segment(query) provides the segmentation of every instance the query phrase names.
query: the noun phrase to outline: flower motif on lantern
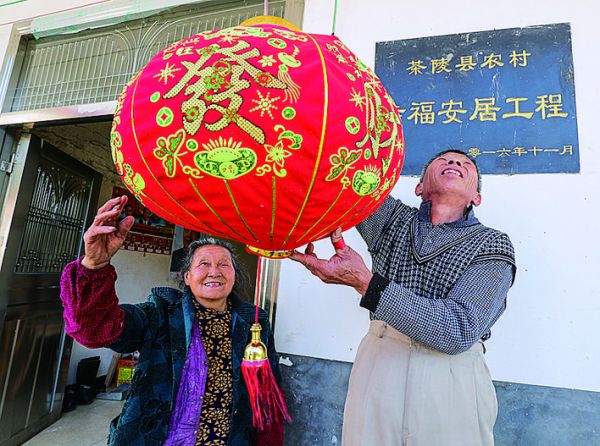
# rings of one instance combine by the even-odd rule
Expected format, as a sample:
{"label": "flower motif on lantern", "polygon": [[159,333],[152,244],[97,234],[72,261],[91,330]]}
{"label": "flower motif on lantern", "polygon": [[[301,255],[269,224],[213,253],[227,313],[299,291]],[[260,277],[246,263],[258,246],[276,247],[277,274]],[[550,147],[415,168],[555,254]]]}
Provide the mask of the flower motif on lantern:
{"label": "flower motif on lantern", "polygon": [[361,150],[349,150],[345,147],[341,147],[336,154],[331,155],[329,159],[332,166],[328,175],[325,179],[325,181],[332,181],[341,176],[341,182],[344,188],[348,187],[351,183],[347,176],[348,170],[352,168],[352,164],[359,160],[361,154]]}
{"label": "flower motif on lantern", "polygon": [[[282,125],[276,125],[274,129],[276,131],[282,131],[278,137],[278,142],[274,145],[265,144],[265,149],[268,154],[265,158],[266,163],[258,168],[257,169],[257,176],[261,176],[272,171],[277,176],[282,178],[286,176],[287,172],[284,166],[285,159],[291,156],[292,152],[286,149],[283,142],[287,139],[289,143],[287,147],[289,149],[296,150],[300,149],[302,141],[302,136],[285,129]],[[273,163],[272,167],[267,163]]]}
{"label": "flower motif on lantern", "polygon": [[276,63],[274,58],[273,55],[264,55],[259,61],[260,65],[264,68],[265,67],[269,67]]}

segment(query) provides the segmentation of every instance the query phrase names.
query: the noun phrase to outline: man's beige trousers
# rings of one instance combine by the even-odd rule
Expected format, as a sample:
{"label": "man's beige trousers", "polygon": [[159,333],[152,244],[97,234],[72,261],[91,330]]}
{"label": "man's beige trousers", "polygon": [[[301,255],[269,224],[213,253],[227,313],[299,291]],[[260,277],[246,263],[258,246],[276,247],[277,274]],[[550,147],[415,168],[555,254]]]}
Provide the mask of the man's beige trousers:
{"label": "man's beige trousers", "polygon": [[371,321],[370,329],[360,344],[351,374],[345,407],[342,442],[343,446],[490,446],[494,444],[493,429],[497,414],[497,403],[495,391],[483,354],[483,344],[479,342],[466,352],[456,355],[449,355],[432,350],[412,340],[381,321]]}

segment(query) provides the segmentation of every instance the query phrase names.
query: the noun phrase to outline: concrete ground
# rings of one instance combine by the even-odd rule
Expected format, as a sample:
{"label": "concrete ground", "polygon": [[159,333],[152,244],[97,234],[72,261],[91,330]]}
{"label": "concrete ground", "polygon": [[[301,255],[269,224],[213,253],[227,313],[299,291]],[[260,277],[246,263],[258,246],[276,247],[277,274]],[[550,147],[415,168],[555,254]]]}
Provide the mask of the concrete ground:
{"label": "concrete ground", "polygon": [[24,443],[24,446],[98,446],[106,444],[110,421],[121,412],[123,401],[116,401],[100,400],[96,399],[92,404],[84,406],[78,405],[75,410],[63,414],[59,420],[35,436],[30,440]]}

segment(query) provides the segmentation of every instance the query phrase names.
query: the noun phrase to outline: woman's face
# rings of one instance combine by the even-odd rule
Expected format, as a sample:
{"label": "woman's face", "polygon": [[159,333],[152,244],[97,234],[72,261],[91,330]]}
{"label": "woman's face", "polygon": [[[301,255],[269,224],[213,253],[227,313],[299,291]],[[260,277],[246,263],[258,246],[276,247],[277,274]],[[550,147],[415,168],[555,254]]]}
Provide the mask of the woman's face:
{"label": "woman's face", "polygon": [[235,271],[230,253],[226,248],[216,245],[206,245],[196,249],[193,256],[190,268],[184,275],[184,283],[189,286],[195,298],[205,307],[220,310],[226,309],[226,301],[228,296],[231,292],[235,283]]}

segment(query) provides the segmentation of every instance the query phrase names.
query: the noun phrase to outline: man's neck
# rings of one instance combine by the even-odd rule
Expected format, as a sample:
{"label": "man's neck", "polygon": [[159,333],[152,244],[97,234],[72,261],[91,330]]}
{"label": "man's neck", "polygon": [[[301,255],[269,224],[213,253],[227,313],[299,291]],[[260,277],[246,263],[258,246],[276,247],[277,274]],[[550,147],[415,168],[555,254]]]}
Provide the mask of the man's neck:
{"label": "man's neck", "polygon": [[457,203],[452,200],[447,200],[431,197],[430,217],[432,225],[436,225],[454,222],[463,217],[466,209],[466,206],[462,203]]}

